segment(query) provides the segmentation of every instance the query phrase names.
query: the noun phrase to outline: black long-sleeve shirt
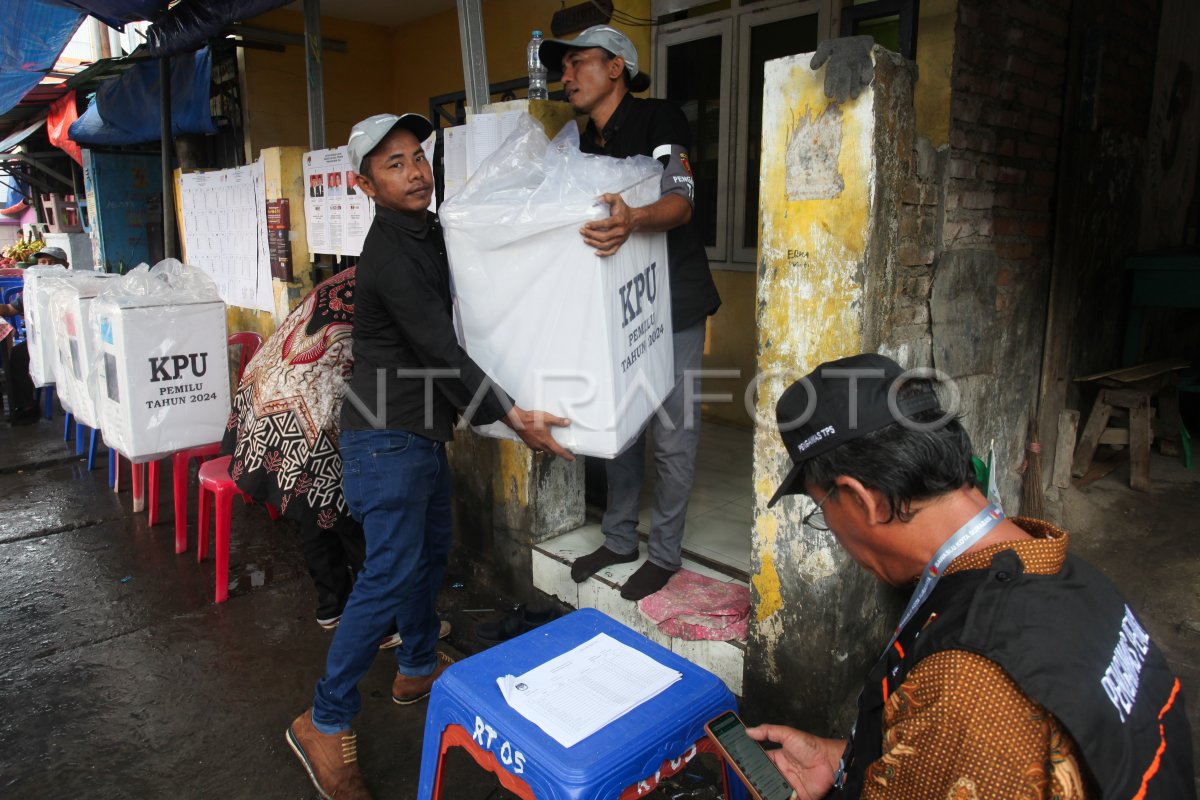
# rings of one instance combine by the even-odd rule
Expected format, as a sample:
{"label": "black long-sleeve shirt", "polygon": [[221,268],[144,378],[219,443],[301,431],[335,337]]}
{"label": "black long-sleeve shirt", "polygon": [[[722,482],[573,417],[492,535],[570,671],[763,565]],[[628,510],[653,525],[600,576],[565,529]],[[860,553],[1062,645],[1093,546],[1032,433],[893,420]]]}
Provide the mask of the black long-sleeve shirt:
{"label": "black long-sleeve shirt", "polygon": [[[634,97],[626,93],[601,132],[590,119],[580,142],[582,152],[621,158],[642,155],[654,157],[664,164],[663,194],[679,193],[694,205],[691,172],[687,157],[691,136],[686,117],[678,107],[666,100]],[[667,237],[673,330],[680,331],[692,327],[716,312],[721,303],[710,269],[697,218],[693,215],[689,222],[667,231]],[[602,132],[605,144],[597,143]]]}
{"label": "black long-sleeve shirt", "polygon": [[354,368],[340,424],[343,430],[400,429],[440,441],[450,441],[457,413],[478,402],[470,422],[484,425],[506,416],[513,402],[459,346],[453,327],[449,268],[441,226],[432,212],[422,219],[378,206],[376,216],[368,233],[357,268],[353,330]]}

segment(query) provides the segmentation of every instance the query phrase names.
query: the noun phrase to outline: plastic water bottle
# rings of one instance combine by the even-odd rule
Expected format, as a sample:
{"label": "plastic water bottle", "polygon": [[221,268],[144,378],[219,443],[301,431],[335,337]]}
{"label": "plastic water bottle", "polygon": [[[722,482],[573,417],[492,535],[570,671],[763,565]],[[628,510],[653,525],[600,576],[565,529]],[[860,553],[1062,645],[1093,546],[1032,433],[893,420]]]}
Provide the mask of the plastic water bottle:
{"label": "plastic water bottle", "polygon": [[529,81],[528,94],[528,99],[532,100],[537,99],[544,100],[548,99],[547,82],[547,70],[539,58],[539,49],[542,42],[542,31],[533,29],[531,39],[528,46],[527,54],[528,76]]}

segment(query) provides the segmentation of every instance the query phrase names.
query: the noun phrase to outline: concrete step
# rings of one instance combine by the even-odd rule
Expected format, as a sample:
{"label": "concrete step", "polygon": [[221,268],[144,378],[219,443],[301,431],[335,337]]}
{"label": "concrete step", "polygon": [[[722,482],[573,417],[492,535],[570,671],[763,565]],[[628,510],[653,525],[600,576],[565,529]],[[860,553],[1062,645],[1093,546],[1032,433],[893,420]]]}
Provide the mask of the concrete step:
{"label": "concrete step", "polygon": [[[533,584],[540,590],[556,597],[575,608],[596,608],[665,647],[714,673],[721,678],[735,695],[742,696],[745,641],[690,641],[670,637],[660,632],[655,624],[640,611],[636,603],[621,598],[619,591],[621,585],[640,566],[641,561],[613,566],[601,571],[581,584],[574,583],[570,575],[570,565],[576,557],[592,552],[603,543],[604,538],[598,523],[589,523],[583,527],[535,545],[532,554]],[[684,557],[684,568],[718,580],[746,585],[744,581]],[[644,542],[639,545],[642,558],[646,557],[646,546]]]}

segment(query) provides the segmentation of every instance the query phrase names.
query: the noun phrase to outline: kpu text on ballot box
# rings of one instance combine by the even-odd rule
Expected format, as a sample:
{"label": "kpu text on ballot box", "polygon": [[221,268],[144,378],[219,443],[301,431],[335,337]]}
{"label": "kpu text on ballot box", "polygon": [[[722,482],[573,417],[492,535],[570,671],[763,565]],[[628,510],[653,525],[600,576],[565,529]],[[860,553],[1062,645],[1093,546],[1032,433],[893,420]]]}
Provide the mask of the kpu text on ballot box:
{"label": "kpu text on ballot box", "polygon": [[29,372],[35,386],[42,387],[55,383],[54,363],[56,354],[53,325],[49,316],[49,294],[47,290],[50,279],[64,278],[72,274],[64,267],[56,265],[41,265],[27,268],[24,273],[23,302],[30,361]]}
{"label": "kpu text on ballot box", "polygon": [[[665,234],[634,234],[612,256],[600,257],[584,242],[579,229],[589,221],[608,217],[608,209],[597,201],[605,193],[620,194],[630,207],[649,205],[660,197],[661,165],[649,157],[619,159],[580,153],[576,126],[569,123],[551,143],[533,119],[525,117],[516,130],[440,210],[452,274],[460,339],[468,354],[522,406],[571,419],[570,427],[553,429],[556,440],[577,454],[612,458],[632,442],[672,388],[674,379],[670,292]],[[498,423],[479,429],[488,436],[517,438],[509,427]]]}
{"label": "kpu text on ballot box", "polygon": [[135,463],[153,460],[174,451],[222,440],[231,409],[225,308],[212,281],[202,271],[168,260],[144,272],[142,266],[122,279],[124,285],[97,298],[91,312],[99,335],[98,398],[101,423],[105,442]]}

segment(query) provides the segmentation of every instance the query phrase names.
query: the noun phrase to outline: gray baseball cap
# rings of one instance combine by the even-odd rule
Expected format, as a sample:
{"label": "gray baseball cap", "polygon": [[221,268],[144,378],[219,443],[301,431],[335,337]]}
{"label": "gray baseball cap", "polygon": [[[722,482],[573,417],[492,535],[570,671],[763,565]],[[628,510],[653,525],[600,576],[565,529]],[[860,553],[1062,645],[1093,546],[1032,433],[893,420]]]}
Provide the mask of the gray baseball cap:
{"label": "gray baseball cap", "polygon": [[539,50],[539,58],[547,68],[556,71],[561,71],[563,58],[570,49],[602,48],[613,55],[623,57],[630,82],[630,90],[640,92],[649,88],[651,80],[649,75],[638,70],[638,57],[637,50],[627,36],[612,27],[605,25],[596,25],[586,29],[571,41],[552,39],[543,41]]}
{"label": "gray baseball cap", "polygon": [[36,260],[38,257],[43,256],[55,259],[64,264],[68,263],[68,257],[64,249],[57,247],[49,246],[51,247],[45,247],[32,255],[31,258]]}
{"label": "gray baseball cap", "polygon": [[358,173],[364,159],[397,127],[407,130],[414,134],[419,142],[426,140],[434,130],[432,123],[424,116],[414,113],[407,113],[398,116],[391,114],[377,114],[361,121],[352,127],[347,146],[352,169]]}

